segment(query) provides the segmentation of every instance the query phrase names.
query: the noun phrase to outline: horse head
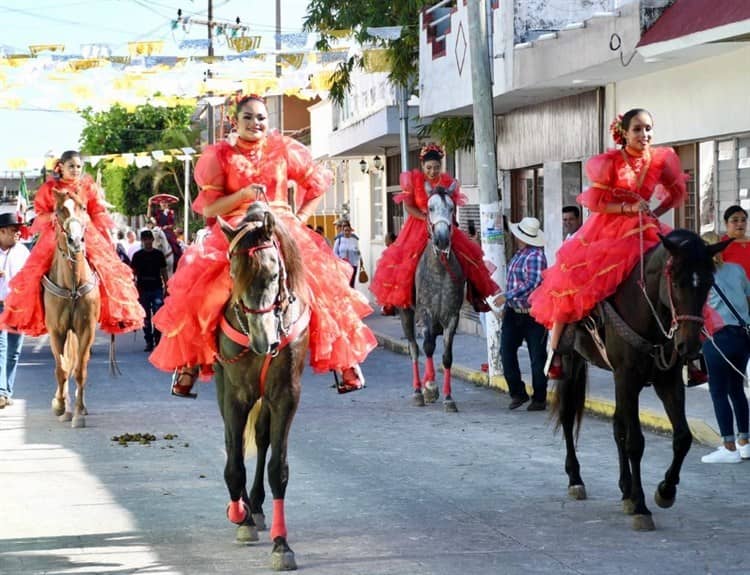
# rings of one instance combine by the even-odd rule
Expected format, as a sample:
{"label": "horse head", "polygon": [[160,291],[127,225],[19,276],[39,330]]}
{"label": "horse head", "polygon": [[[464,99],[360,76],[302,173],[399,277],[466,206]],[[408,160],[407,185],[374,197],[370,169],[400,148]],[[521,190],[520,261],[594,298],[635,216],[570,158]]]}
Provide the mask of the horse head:
{"label": "horse head", "polygon": [[695,233],[685,230],[675,230],[660,238],[668,254],[659,288],[660,303],[666,308],[671,316],[669,330],[674,333],[674,341],[675,349],[680,356],[690,359],[697,357],[701,348],[701,333],[704,321],[702,312],[710,290],[714,283],[714,256],[722,251],[732,240],[724,241],[707,246]]}
{"label": "horse head", "polygon": [[71,258],[79,254],[83,251],[84,234],[88,219],[85,209],[80,199],[66,192],[54,190],[55,202],[55,211],[56,223],[62,233],[58,235],[58,247]]}
{"label": "horse head", "polygon": [[236,228],[219,218],[220,225],[229,242],[228,255],[230,262],[230,274],[233,283],[230,305],[234,310],[234,317],[248,337],[250,350],[259,355],[272,354],[276,351],[285,332],[285,313],[294,300],[294,277],[301,276],[301,262],[297,253],[290,248],[293,244],[282,224],[278,222],[264,202],[254,202],[249,208],[245,217]]}
{"label": "horse head", "polygon": [[455,213],[455,204],[453,200],[452,195],[456,188],[455,180],[448,188],[441,186],[432,187],[429,182],[425,182],[425,189],[428,195],[428,228],[433,245],[437,249],[444,252],[450,251],[452,231]]}

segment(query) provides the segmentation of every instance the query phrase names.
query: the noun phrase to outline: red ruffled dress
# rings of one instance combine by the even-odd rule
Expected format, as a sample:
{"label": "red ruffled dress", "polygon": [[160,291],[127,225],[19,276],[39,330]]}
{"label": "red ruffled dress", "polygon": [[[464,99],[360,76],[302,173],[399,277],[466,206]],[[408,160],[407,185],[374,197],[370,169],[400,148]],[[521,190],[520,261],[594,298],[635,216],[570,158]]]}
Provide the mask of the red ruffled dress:
{"label": "red ruffled dress", "polygon": [[[372,279],[370,289],[380,304],[405,308],[413,305],[414,285],[416,270],[420,259],[429,239],[427,226],[425,221],[415,217],[409,217],[394,242],[383,252]],[[467,299],[481,311],[489,311],[489,306],[482,300],[499,292],[500,288],[491,277],[491,272],[484,263],[482,248],[464,232],[454,225],[451,241],[452,248],[470,285]],[[401,174],[400,183],[403,192],[393,199],[398,202],[403,201],[426,214],[428,197],[425,188],[426,175],[420,170],[416,169]],[[432,187],[441,186],[447,188],[455,181],[449,174],[443,173],[435,180],[430,182]],[[465,204],[465,197],[457,187],[452,196],[456,205]]]}
{"label": "red ruffled dress", "polygon": [[69,192],[78,196],[84,202],[90,220],[84,235],[87,261],[99,277],[101,302],[100,329],[113,335],[142,328],[144,312],[139,302],[131,268],[119,260],[108,231],[115,227],[99,197],[97,186],[90,176],[84,175],[77,181],[49,179],[37,191],[34,202],[35,218],[31,232],[39,232],[39,237],[26,263],[18,274],[10,282],[11,291],[5,302],[5,310],[0,317],[0,327],[32,336],[38,336],[46,333],[41,278],[50,270],[56,245],[54,222],[55,198],[53,190]]}
{"label": "red ruffled dress", "polygon": [[[331,182],[331,173],[314,163],[307,148],[294,140],[273,132],[264,141],[255,144],[239,140],[233,145],[226,141],[206,148],[195,167],[195,178],[201,190],[192,207],[199,215],[209,205],[221,197],[234,193],[252,183],[265,185],[267,199],[277,217],[281,219],[295,240],[305,266],[305,279],[309,289],[306,299],[312,311],[309,329],[311,364],[316,372],[345,369],[363,361],[377,343],[374,335],[361,319],[373,312],[365,297],[349,287],[351,265],[335,256],[323,237],[311,230],[291,213],[286,202],[288,181],[293,180],[297,185],[295,200],[297,207],[326,192]],[[168,295],[163,306],[154,317],[154,324],[163,333],[160,342],[149,358],[158,369],[171,371],[179,367],[201,365],[201,376],[210,376],[217,351],[216,332],[224,307],[230,296],[231,284],[227,254],[228,240],[215,221],[202,245],[193,244],[185,251],[175,274],[168,282]],[[221,217],[235,226],[245,215],[251,200]]]}
{"label": "red ruffled dress", "polygon": [[613,294],[619,285],[639,260],[641,251],[641,230],[643,234],[643,250],[647,251],[659,243],[658,233],[667,234],[671,229],[651,215],[604,213],[597,211],[612,203],[629,204],[641,199],[650,200],[654,195],[660,200],[664,209],[680,205],[686,197],[686,185],[679,158],[671,147],[654,147],[648,155],[635,156],[622,149],[612,150],[591,158],[585,166],[591,187],[578,196],[577,202],[593,211],[590,216],[574,236],[565,242],[557,253],[555,265],[543,271],[543,281],[530,297],[531,313],[535,320],[549,328],[556,322],[567,323],[581,320],[601,301]]}

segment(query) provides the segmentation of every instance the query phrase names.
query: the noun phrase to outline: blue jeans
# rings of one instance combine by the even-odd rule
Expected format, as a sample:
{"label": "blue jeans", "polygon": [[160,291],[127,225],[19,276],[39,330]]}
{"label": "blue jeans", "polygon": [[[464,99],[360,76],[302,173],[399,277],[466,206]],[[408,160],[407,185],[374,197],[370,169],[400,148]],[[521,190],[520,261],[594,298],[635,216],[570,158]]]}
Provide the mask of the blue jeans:
{"label": "blue jeans", "polygon": [[[0,331],[0,396],[4,396],[9,398],[13,396],[14,384],[21,350],[24,338],[24,335],[5,331]],[[5,307],[0,302],[0,313]]]}
{"label": "blue jeans", "polygon": [[748,438],[749,424],[749,413],[748,402],[743,389],[743,376],[750,353],[750,341],[740,326],[726,326],[713,335],[714,341],[724,355],[731,361],[731,365],[721,356],[712,342],[708,340],[702,345],[709,378],[709,388],[720,433],[724,442],[735,442],[733,423],[733,407],[739,438]]}
{"label": "blue jeans", "polygon": [[159,288],[154,290],[139,290],[139,302],[144,310],[145,314],[143,330],[145,340],[147,345],[152,346],[159,343],[161,337],[161,333],[157,329],[153,328],[152,321],[153,316],[162,306],[164,302],[163,289]]}
{"label": "blue jeans", "polygon": [[506,305],[505,311],[502,322],[501,341],[501,357],[504,375],[509,387],[511,397],[526,397],[527,393],[522,379],[518,358],[518,350],[525,339],[530,359],[532,375],[533,400],[537,402],[546,402],[547,388],[547,378],[544,372],[546,357],[547,330],[533,319],[529,314],[518,313]]}

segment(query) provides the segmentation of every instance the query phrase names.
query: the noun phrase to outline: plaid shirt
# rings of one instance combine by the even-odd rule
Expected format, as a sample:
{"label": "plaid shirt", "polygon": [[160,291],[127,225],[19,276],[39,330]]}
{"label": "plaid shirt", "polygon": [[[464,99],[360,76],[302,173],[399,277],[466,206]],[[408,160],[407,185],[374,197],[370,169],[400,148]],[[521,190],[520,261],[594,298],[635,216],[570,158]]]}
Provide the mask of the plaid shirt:
{"label": "plaid shirt", "polygon": [[542,281],[542,271],[547,268],[547,261],[543,249],[539,247],[528,246],[515,253],[508,266],[507,273],[507,288],[505,294],[507,305],[519,312],[527,313],[530,308],[528,298],[531,293]]}

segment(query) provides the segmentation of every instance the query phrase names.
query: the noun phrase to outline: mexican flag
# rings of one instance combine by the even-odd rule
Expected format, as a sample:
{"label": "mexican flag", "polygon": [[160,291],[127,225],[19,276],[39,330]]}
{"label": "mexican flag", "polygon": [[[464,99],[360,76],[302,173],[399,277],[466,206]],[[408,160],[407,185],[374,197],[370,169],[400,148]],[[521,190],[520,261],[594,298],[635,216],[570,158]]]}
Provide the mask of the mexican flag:
{"label": "mexican flag", "polygon": [[19,221],[23,222],[24,220],[26,211],[29,205],[29,202],[27,185],[24,174],[22,172],[17,198],[17,214]]}

